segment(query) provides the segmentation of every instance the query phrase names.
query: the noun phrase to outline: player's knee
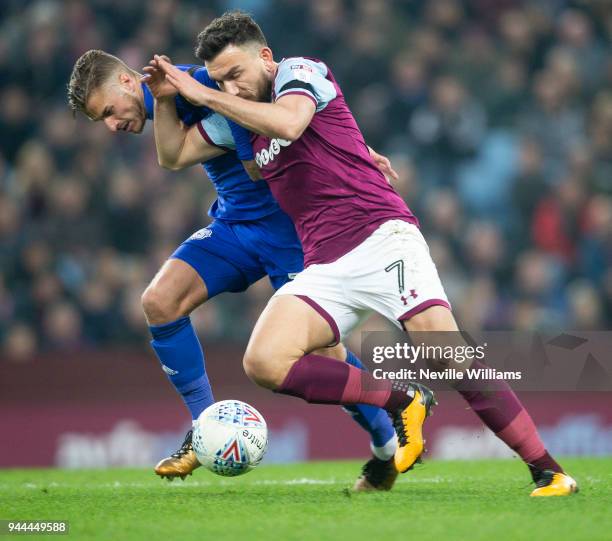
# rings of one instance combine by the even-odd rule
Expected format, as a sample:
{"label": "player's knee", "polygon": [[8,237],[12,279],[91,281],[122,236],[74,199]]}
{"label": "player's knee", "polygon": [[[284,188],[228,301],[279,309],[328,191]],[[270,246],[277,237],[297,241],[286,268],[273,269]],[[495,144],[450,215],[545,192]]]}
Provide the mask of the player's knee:
{"label": "player's knee", "polygon": [[289,360],[277,355],[274,356],[270,354],[270,350],[254,346],[249,346],[246,351],[243,360],[243,366],[246,374],[252,381],[261,386],[270,389],[277,389],[283,382],[292,364]]}
{"label": "player's knee", "polygon": [[266,388],[273,389],[277,387],[277,383],[274,379],[273,374],[262,357],[252,350],[247,350],[243,359],[243,367],[246,374],[254,383]]}
{"label": "player's knee", "polygon": [[150,284],[145,290],[141,298],[141,302],[143,310],[148,322],[153,325],[166,323],[175,320],[185,314],[180,314],[180,307],[179,303],[160,287],[157,285]]}

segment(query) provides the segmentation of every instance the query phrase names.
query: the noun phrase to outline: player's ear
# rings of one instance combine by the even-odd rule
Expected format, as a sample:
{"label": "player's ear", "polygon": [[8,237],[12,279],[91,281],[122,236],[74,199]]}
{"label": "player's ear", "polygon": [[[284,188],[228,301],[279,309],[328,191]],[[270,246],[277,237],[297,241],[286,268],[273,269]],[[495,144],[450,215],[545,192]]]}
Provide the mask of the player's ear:
{"label": "player's ear", "polygon": [[125,89],[130,91],[134,91],[135,87],[133,78],[127,73],[122,71],[119,75],[119,82],[121,87]]}
{"label": "player's ear", "polygon": [[263,62],[265,67],[267,71],[272,71],[274,62],[273,57],[273,53],[269,47],[264,47],[260,49],[259,56]]}

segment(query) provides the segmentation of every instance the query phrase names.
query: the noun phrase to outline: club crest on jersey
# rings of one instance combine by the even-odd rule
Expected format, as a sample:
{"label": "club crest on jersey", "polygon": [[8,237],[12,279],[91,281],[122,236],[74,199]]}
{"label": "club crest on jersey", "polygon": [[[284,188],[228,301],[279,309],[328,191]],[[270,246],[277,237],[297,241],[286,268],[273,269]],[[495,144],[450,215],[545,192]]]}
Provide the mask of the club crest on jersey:
{"label": "club crest on jersey", "polygon": [[290,67],[291,70],[304,70],[312,73],[313,71],[313,69],[309,66],[305,64],[292,64]]}
{"label": "club crest on jersey", "polygon": [[292,141],[282,139],[278,138],[275,138],[270,141],[270,146],[266,149],[265,148],[255,154],[255,160],[258,166],[262,167],[266,165],[270,162],[274,160],[276,156],[281,152],[281,148],[291,145]]}
{"label": "club crest on jersey", "polygon": [[313,72],[312,68],[304,64],[294,64],[289,67],[293,71],[292,76],[301,81],[306,83],[310,83],[312,79]]}

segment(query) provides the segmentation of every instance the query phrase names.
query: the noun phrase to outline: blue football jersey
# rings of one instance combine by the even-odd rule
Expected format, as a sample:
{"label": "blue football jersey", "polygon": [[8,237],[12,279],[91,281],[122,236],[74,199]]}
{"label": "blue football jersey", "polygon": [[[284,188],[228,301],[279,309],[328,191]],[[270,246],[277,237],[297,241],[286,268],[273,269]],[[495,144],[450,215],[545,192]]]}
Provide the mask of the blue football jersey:
{"label": "blue football jersey", "polygon": [[[176,100],[177,114],[184,123],[189,126],[215,115],[215,119],[211,123],[213,129],[231,133],[237,150],[229,149],[227,153],[202,164],[217,192],[217,199],[209,210],[209,215],[216,219],[235,221],[252,221],[276,212],[279,208],[265,181],[253,182],[243,168],[240,159],[248,160],[254,158],[250,142],[250,133],[245,129],[213,112],[208,107],[196,107],[178,94]],[[216,83],[209,78],[205,66],[178,65],[179,68],[190,72],[193,77],[204,85],[216,88]],[[142,84],[147,118],[153,119],[154,100],[146,84]],[[215,139],[206,137],[214,143]]]}

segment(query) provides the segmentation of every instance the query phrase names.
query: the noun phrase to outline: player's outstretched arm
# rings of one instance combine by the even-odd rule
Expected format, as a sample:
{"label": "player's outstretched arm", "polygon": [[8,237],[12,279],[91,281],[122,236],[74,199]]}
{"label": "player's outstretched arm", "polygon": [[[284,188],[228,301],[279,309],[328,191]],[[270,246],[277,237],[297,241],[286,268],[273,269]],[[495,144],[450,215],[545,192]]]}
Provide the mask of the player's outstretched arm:
{"label": "player's outstretched arm", "polygon": [[188,100],[195,105],[208,107],[241,125],[253,132],[270,137],[276,137],[292,141],[299,138],[310,122],[315,112],[315,105],[309,98],[299,95],[291,95],[285,96],[274,103],[266,103],[251,101],[206,87],[168,62],[160,56],[156,55],[154,59],[157,63],[157,67],[164,71],[167,80]]}

